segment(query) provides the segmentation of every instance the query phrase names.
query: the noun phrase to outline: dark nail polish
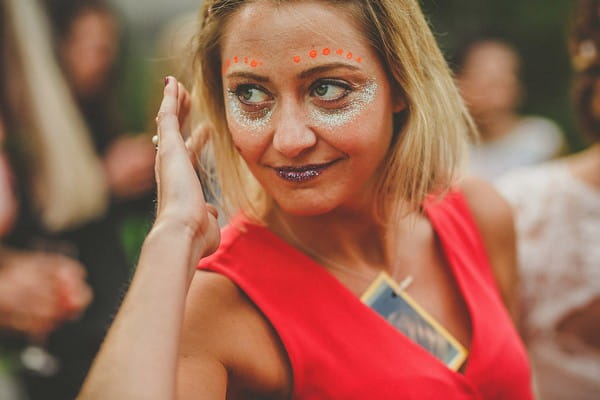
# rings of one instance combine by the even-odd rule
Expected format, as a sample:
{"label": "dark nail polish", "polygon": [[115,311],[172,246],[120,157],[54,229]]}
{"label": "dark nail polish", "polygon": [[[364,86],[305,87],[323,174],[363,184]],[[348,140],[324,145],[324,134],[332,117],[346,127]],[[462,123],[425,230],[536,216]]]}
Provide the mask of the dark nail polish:
{"label": "dark nail polish", "polygon": [[169,78],[168,76],[164,78],[164,82],[165,86],[167,86],[169,82]]}

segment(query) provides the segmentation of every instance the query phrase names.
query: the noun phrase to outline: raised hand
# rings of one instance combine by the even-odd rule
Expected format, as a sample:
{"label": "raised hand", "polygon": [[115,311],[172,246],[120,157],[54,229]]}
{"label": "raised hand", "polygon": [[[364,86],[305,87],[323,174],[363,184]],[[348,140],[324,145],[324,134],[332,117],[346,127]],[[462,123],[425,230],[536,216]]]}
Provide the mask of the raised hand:
{"label": "raised hand", "polygon": [[[157,215],[155,227],[159,228],[163,224],[175,224],[188,231],[194,240],[194,249],[197,253],[192,256],[191,263],[195,264],[201,256],[210,254],[218,247],[220,236],[217,220],[217,212],[214,206],[206,203],[203,194],[202,188],[181,133],[180,126],[184,125],[189,109],[189,93],[172,77],[166,77],[164,95],[157,118],[158,136],[158,147],[155,168],[158,196]],[[194,148],[194,152],[200,149]]]}

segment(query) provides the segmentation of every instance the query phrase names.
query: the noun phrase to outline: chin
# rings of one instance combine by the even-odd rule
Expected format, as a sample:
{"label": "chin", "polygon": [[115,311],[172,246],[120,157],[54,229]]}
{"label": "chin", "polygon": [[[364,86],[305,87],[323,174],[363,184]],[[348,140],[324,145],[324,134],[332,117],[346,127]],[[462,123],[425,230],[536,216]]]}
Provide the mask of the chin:
{"label": "chin", "polygon": [[309,202],[297,201],[292,202],[277,202],[278,207],[285,213],[290,215],[297,216],[306,216],[306,217],[322,215],[331,211],[336,207],[329,206],[325,204],[316,204]]}

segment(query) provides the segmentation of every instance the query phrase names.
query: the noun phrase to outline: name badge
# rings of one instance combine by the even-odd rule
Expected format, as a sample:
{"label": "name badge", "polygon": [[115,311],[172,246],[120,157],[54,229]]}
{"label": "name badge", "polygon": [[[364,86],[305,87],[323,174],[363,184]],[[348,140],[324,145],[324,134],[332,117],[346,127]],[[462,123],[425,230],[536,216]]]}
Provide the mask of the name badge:
{"label": "name badge", "polygon": [[449,332],[428,313],[423,309],[386,273],[382,272],[361,297],[362,301],[375,311],[406,336],[429,352],[454,371],[458,370],[466,359],[468,352]]}

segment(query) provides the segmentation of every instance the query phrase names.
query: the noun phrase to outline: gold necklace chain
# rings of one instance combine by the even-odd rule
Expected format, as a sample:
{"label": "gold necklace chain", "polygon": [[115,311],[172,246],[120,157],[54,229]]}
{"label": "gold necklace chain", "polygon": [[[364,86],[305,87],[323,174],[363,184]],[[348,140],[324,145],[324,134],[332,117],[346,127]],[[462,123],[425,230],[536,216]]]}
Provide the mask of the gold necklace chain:
{"label": "gold necklace chain", "polygon": [[[289,226],[286,221],[279,219],[280,222],[285,230],[287,235],[290,240],[290,244],[300,251],[314,260],[318,265],[327,270],[336,270],[342,272],[366,282],[371,282],[377,279],[371,276],[367,277],[367,274],[359,272],[351,268],[346,267],[339,263],[334,261],[329,258],[318,254],[308,249],[301,241]],[[399,290],[404,291],[413,281],[413,277],[410,273],[398,283]],[[392,280],[396,281],[397,269],[393,267],[389,275]],[[385,272],[381,271],[380,274]]]}

